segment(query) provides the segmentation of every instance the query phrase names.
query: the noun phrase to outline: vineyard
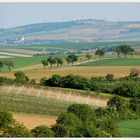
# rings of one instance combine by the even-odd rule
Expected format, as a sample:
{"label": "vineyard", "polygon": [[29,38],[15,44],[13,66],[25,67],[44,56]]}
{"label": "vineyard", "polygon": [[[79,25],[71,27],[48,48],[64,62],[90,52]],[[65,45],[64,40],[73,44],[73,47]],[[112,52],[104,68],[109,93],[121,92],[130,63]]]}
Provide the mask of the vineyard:
{"label": "vineyard", "polygon": [[20,94],[24,95],[35,96],[40,98],[40,96],[43,100],[48,99],[54,99],[58,101],[64,101],[68,103],[79,103],[91,105],[96,106],[104,106],[102,107],[106,106],[106,104],[108,100],[108,99],[99,98],[97,95],[97,97],[95,96],[91,96],[87,94],[83,95],[79,93],[76,92],[76,94],[74,91],[64,92],[64,90],[60,90],[48,89],[47,90],[38,88],[39,89],[35,88],[22,86],[23,87],[9,86],[1,86],[0,88],[2,93],[10,93],[12,96],[12,92],[13,93],[17,95]]}

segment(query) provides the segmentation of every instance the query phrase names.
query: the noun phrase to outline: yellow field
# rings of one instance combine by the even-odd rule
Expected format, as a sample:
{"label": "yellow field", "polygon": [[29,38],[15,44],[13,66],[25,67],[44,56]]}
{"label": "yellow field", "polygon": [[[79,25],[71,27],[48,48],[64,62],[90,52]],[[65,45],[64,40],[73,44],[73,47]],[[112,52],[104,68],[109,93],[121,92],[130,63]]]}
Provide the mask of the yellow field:
{"label": "yellow field", "polygon": [[26,128],[28,128],[30,130],[36,127],[36,126],[43,125],[48,125],[46,126],[50,127],[56,123],[57,117],[55,116],[42,116],[25,114],[13,113],[13,116],[15,120],[19,122],[24,124]]}
{"label": "yellow field", "polygon": [[[55,74],[58,74],[62,76],[70,74],[80,75],[86,77],[90,78],[96,76],[104,76],[109,73],[115,74],[113,75],[116,77],[120,77],[128,75],[131,69],[134,68],[133,66],[105,66],[89,67],[80,67],[72,66],[74,67],[70,67],[58,68],[58,69],[56,68],[45,70],[44,71],[42,67],[42,70],[33,70],[25,71],[25,74],[31,78],[33,78],[37,80],[38,81],[43,77],[50,77]],[[1,74],[0,72],[0,76],[5,76],[9,78],[14,78],[14,72],[2,72]],[[138,67],[135,67],[136,68],[140,70],[140,66],[136,66]]]}

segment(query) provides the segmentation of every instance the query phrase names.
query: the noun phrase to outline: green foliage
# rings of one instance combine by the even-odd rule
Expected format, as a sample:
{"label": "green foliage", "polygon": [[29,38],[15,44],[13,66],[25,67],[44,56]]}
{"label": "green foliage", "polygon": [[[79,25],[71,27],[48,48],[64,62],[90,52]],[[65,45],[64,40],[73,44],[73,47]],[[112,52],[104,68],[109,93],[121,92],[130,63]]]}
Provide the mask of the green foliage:
{"label": "green foliage", "polygon": [[95,114],[94,109],[92,109],[89,105],[79,104],[73,104],[69,106],[67,110],[69,114],[70,113],[73,113],[74,114],[84,123],[88,121],[94,121],[95,117]]}
{"label": "green foliage", "polygon": [[40,125],[42,126],[38,126],[31,130],[31,134],[32,133],[34,137],[54,137],[54,133],[51,129],[44,125]]}
{"label": "green foliage", "polygon": [[105,76],[106,80],[111,81],[115,80],[114,79],[114,75],[112,74],[108,74]]}
{"label": "green foliage", "polygon": [[52,66],[52,65],[56,63],[56,58],[52,56],[49,56],[48,59],[47,59],[50,64],[51,68]]}
{"label": "green foliage", "polygon": [[64,63],[63,59],[60,57],[56,57],[56,59],[57,67],[58,67]]}
{"label": "green foliage", "polygon": [[21,124],[16,122],[13,118],[12,114],[11,113],[3,112],[1,110],[0,115],[0,130],[1,134],[0,132],[0,137],[30,137],[32,136],[30,132]]}
{"label": "green foliage", "polygon": [[86,56],[86,57],[88,60],[88,61],[92,58],[92,54],[91,53],[87,53]]}
{"label": "green foliage", "polygon": [[1,128],[8,125],[9,123],[10,125],[13,121],[13,118],[11,113],[3,112],[5,111],[0,111],[0,128]]}
{"label": "green foliage", "polygon": [[66,57],[66,61],[69,63],[67,64],[72,63],[72,66],[74,62],[78,61],[78,56],[74,54],[71,54]]}
{"label": "green foliage", "polygon": [[48,64],[48,60],[44,59],[41,61],[44,67],[44,70]]}
{"label": "green foliage", "polygon": [[79,120],[80,119],[73,114],[71,113],[64,113],[66,114],[62,114],[58,117],[57,122],[57,124],[52,127],[52,130],[55,132],[56,136],[63,137],[82,137],[84,136],[82,132],[80,131],[83,131],[83,127],[82,122]]}
{"label": "green foliage", "polygon": [[117,86],[112,90],[112,94],[114,94],[127,97],[135,97],[139,96],[140,89],[138,85],[134,83],[129,82],[131,83],[126,82],[128,83],[124,82],[125,83],[121,82],[123,83],[118,84],[118,86]]}
{"label": "green foliage", "polygon": [[98,49],[100,48],[98,48],[95,53],[95,55],[99,55],[99,58],[103,57],[104,53],[105,55],[105,50],[102,48]]}

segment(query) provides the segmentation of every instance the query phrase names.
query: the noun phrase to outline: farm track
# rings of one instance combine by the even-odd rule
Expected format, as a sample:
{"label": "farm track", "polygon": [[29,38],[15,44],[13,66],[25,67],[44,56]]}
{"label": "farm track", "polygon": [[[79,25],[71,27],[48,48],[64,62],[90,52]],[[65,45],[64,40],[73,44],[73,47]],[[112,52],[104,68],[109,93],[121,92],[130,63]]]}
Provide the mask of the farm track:
{"label": "farm track", "polygon": [[61,90],[57,90],[56,92],[56,90],[44,89],[39,89],[30,87],[26,87],[22,86],[23,87],[9,86],[1,86],[0,88],[0,92],[3,93],[9,93],[22,94],[27,95],[34,96],[42,98],[47,98],[59,100],[67,102],[71,102],[76,103],[86,104],[90,105],[103,107],[106,106],[108,100],[106,99],[102,99],[98,97],[92,97],[87,95],[83,95],[76,93],[70,92],[70,91],[66,93]]}

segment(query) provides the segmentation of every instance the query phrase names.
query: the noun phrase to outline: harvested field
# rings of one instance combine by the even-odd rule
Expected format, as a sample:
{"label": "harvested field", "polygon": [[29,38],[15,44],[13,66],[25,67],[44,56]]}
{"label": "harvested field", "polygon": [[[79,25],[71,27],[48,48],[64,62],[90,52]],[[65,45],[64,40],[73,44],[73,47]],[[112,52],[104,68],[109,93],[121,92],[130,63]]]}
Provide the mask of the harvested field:
{"label": "harvested field", "polygon": [[0,52],[0,54],[5,55],[11,56],[15,56],[16,58],[16,56],[21,57],[33,57],[31,55],[27,55],[15,53],[2,52]]}
{"label": "harvested field", "polygon": [[[50,77],[55,74],[61,75],[62,76],[70,74],[78,75],[83,76],[88,78],[100,76],[104,76],[110,73],[114,74],[115,78],[122,77],[128,75],[131,69],[134,68],[138,68],[136,69],[140,70],[140,66],[99,66],[93,67],[89,66],[79,67],[77,66],[76,68],[75,66],[71,67],[56,68],[44,70],[42,66],[42,69],[43,70],[38,70],[37,69],[38,66],[41,67],[41,65],[35,65],[27,68],[30,68],[28,69],[23,69],[26,70],[25,73],[26,74],[31,78],[36,79],[39,83],[39,80],[43,77]],[[2,72],[1,74],[0,72],[0,76],[5,76],[9,78],[14,78],[14,72]],[[36,70],[29,70],[32,68],[36,69]],[[20,70],[22,69],[18,69],[16,70]]]}
{"label": "harvested field", "polygon": [[57,117],[55,116],[41,116],[35,115],[23,114],[13,113],[13,116],[15,120],[19,122],[24,124],[26,128],[28,128],[30,130],[37,126],[42,125],[48,125],[46,126],[50,127],[56,123],[56,121]]}

